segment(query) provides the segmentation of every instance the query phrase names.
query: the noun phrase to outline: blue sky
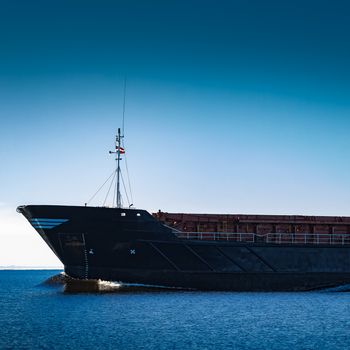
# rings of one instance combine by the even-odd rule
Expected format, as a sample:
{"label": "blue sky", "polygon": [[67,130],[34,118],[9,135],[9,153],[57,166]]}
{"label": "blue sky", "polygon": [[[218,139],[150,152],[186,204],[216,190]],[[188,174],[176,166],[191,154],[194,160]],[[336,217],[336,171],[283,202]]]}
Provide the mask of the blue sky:
{"label": "blue sky", "polygon": [[[18,204],[84,204],[112,170],[115,165],[108,153],[112,146],[116,129],[121,123],[124,75],[128,77],[126,113],[126,146],[135,206],[151,210],[195,212],[342,215],[349,215],[350,181],[350,143],[348,135],[350,124],[350,49],[348,43],[350,33],[349,4],[344,1],[147,1],[2,1],[0,5],[0,157],[2,166],[0,172],[2,225],[0,232],[4,250],[10,252],[0,261],[0,265],[20,261],[12,238],[37,235],[13,210]],[[38,239],[34,252],[46,254]],[[101,205],[100,198],[92,204]]]}

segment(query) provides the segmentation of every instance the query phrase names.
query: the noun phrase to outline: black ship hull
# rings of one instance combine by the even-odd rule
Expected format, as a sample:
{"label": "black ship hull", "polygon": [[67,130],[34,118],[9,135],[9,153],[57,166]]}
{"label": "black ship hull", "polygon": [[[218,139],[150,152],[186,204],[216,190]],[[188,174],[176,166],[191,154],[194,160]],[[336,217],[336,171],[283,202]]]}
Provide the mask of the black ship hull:
{"label": "black ship hull", "polygon": [[210,241],[180,238],[174,229],[162,223],[144,210],[91,207],[63,206],[47,206],[22,206],[18,209],[29,221],[64,265],[65,272],[73,278],[86,279],[99,279],[168,287],[207,290],[266,291],[298,291],[332,287],[350,283],[350,245],[337,243],[317,245],[308,243],[295,245],[283,242],[279,244],[260,242],[239,242],[215,240]]}

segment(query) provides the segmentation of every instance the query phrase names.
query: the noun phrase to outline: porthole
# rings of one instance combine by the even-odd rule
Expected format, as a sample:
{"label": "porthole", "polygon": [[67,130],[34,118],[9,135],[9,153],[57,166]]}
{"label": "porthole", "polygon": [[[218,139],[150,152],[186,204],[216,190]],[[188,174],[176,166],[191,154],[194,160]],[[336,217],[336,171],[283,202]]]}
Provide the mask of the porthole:
{"label": "porthole", "polygon": [[139,217],[142,215],[139,213],[135,214]]}
{"label": "porthole", "polygon": [[127,213],[123,212],[122,211],[121,216],[126,216],[126,214]]}

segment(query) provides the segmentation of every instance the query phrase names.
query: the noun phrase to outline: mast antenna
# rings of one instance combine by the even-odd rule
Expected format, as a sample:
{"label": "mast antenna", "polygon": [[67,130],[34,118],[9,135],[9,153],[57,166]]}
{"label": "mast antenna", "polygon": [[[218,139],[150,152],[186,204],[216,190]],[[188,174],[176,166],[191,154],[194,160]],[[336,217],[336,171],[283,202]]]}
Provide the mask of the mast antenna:
{"label": "mast antenna", "polygon": [[124,80],[124,89],[123,104],[122,121],[122,135],[124,138],[124,130],[125,118],[125,114],[126,98],[126,90],[127,78],[125,75]]}

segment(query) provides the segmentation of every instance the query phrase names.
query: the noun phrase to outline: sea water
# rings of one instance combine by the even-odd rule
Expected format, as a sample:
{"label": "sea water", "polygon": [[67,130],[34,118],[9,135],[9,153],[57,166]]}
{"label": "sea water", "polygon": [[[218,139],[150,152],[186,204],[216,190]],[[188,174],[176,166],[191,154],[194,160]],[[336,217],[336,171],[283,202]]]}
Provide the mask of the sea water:
{"label": "sea water", "polygon": [[141,289],[119,289],[112,285],[110,292],[92,293],[67,293],[61,284],[42,284],[50,277],[59,272],[50,270],[0,271],[0,349],[198,349],[333,349],[350,349],[350,293],[344,292],[263,293],[211,292]]}

